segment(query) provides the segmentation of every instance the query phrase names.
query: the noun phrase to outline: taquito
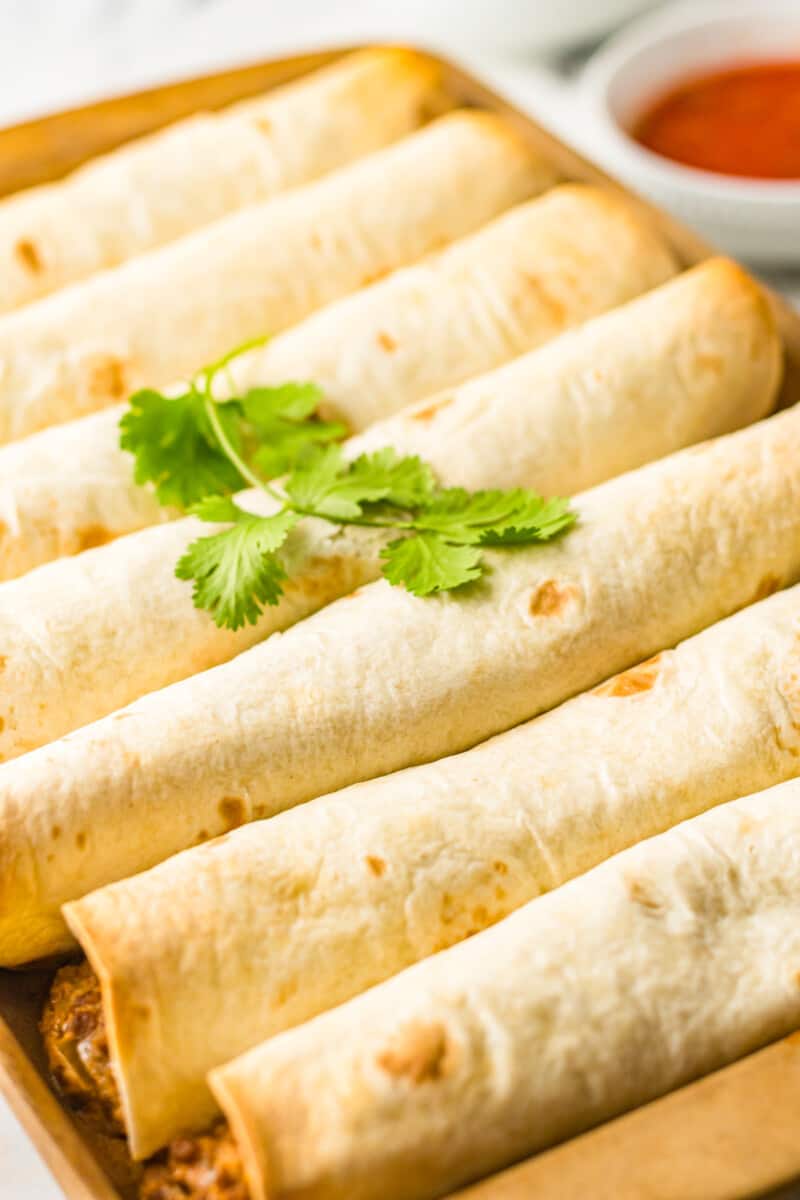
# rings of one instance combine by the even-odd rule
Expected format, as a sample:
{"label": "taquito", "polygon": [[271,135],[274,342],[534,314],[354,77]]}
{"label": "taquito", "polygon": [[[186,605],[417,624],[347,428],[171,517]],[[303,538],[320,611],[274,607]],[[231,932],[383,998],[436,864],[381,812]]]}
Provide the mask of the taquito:
{"label": "taquito", "polygon": [[462,940],[625,848],[719,804],[800,775],[800,587],[795,587],[739,613],[538,718],[461,754],[350,787],[176,856],[140,876],[111,885],[67,906],[64,913],[102,985],[103,1009],[125,1125],[135,1154],[147,1156],[172,1136],[205,1126],[215,1112],[205,1074],[255,1044],[338,1005],[417,961]]}
{"label": "taquito", "polygon": [[0,766],[0,825],[4,866],[0,897],[0,960],[8,966],[73,945],[59,907],[101,885],[154,865],[180,849],[351,783],[453,753],[521,722],[744,607],[768,587],[780,587],[800,579],[800,410],[790,410],[752,428],[677,454],[580,494],[575,503],[579,525],[558,542],[486,554],[489,571],[478,586],[422,599],[381,579],[220,666],[141,699],[130,707]]}
{"label": "taquito", "polygon": [[[597,189],[571,186],[556,189],[507,213],[453,246],[333,304],[233,362],[218,382],[218,396],[250,387],[310,378],[325,390],[326,410],[357,432],[405,404],[489,370],[580,322],[664,281],[676,270],[671,254],[654,231],[614,197]],[[56,557],[72,554],[176,515],[160,508],[152,492],[134,484],[131,457],[119,449],[119,422],[125,403],[0,447],[0,580],[15,577]]]}
{"label": "taquito", "polygon": [[181,121],[156,134],[135,141],[80,168],[63,181],[31,189],[0,202],[0,312],[6,312],[176,238],[226,215],[372,152],[418,127],[428,118],[448,106],[437,65],[414,52],[389,48],[357,52],[294,83],[212,114],[206,113]]}
{"label": "taquito", "polygon": [[550,186],[555,172],[499,116],[473,111],[443,116],[422,131],[314,183],[240,211],[179,240],[12,313],[0,319],[0,441],[10,441],[47,426],[111,405],[139,386],[169,383],[253,337],[279,332],[325,304],[479,226],[508,207]]}
{"label": "taquito", "polygon": [[716,809],[629,850],[522,909],[491,929],[414,967],[347,1004],[277,1037],[212,1074],[212,1085],[240,1146],[253,1200],[426,1200],[652,1099],[791,1032],[800,1020],[800,783],[794,781]]}
{"label": "taquito", "polygon": [[[780,376],[780,348],[762,292],[741,270],[722,260],[687,275],[552,345],[377,425],[349,445],[350,455],[382,445],[422,455],[445,482],[471,487],[535,486],[546,493],[578,490],[675,449],[755,420],[770,410]],[[0,588],[0,655],[3,659],[4,727],[0,732],[0,758],[11,758],[101,717],[145,694],[218,664],[379,576],[382,532],[306,521],[288,545],[291,581],[277,605],[266,608],[257,624],[235,631],[217,628],[208,614],[193,607],[191,588],[175,576],[175,564],[196,536],[215,530],[194,517],[144,530],[99,550],[53,563]],[[254,491],[245,498],[257,508],[266,498]]]}

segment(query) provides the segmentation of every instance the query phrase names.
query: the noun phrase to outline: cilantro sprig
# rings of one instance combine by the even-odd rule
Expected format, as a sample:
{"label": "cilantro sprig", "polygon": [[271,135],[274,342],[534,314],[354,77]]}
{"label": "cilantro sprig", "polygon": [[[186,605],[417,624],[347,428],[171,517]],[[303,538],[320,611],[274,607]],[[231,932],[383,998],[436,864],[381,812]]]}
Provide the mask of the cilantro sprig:
{"label": "cilantro sprig", "polygon": [[[346,432],[341,424],[317,419],[322,392],[311,382],[251,389],[238,398],[218,399],[213,388],[218,376],[249,343],[198,374],[179,395],[168,397],[150,390],[135,394],[121,423],[121,446],[134,455],[136,483],[153,485],[161,503],[177,505],[222,528],[191,543],[175,567],[178,578],[192,582],[194,605],[210,613],[218,626],[234,630],[257,621],[265,605],[277,605],[289,576],[281,551],[293,528],[305,517],[387,531],[380,557],[385,579],[420,596],[455,590],[479,579],[485,571],[483,549],[545,542],[568,530],[577,517],[564,498],[544,498],[526,489],[468,491],[439,486],[430,467],[416,456],[400,456],[390,447],[348,461],[337,441]],[[264,517],[239,505],[233,494],[248,484],[261,490],[273,500],[274,512]],[[285,475],[280,483],[266,481],[265,477]]]}
{"label": "cilantro sprig", "polygon": [[[153,485],[160,504],[188,509],[209,495],[231,495],[250,483],[260,484],[246,464],[247,457],[269,478],[289,470],[307,448],[340,439],[348,432],[342,423],[321,421],[315,415],[323,396],[320,388],[308,381],[248,389],[241,395],[219,400],[214,393],[215,384],[237,357],[266,343],[264,338],[246,343],[198,373],[179,394],[170,397],[150,388],[134,393],[120,423],[120,446],[134,456],[134,482]],[[228,378],[228,392],[233,390],[233,381]]]}

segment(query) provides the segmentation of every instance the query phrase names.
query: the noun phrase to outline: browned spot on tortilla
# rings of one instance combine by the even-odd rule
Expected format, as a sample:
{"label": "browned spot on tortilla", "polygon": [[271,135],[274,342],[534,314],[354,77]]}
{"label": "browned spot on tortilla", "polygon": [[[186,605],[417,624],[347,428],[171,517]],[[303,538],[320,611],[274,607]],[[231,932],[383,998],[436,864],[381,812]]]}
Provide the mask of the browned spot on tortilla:
{"label": "browned spot on tortilla", "polygon": [[649,891],[646,884],[642,880],[635,878],[629,878],[627,881],[630,899],[635,903],[650,911],[659,911],[663,906],[659,898]]}
{"label": "browned spot on tortilla", "polygon": [[487,909],[484,905],[479,905],[472,911],[472,919],[478,927],[483,927],[489,923],[489,914]]}
{"label": "browned spot on tortilla", "polygon": [[800,987],[800,971],[796,971],[794,975],[794,981],[797,986]]}
{"label": "browned spot on tortilla", "polygon": [[207,841],[209,837],[208,831],[202,828],[197,835],[196,840],[197,844]]}
{"label": "browned spot on tortilla", "polygon": [[544,285],[542,278],[538,275],[524,272],[523,279],[530,289],[535,292],[542,305],[547,311],[555,327],[559,328],[564,326],[567,322],[567,312],[564,304],[550,293]]}
{"label": "browned spot on tortilla", "polygon": [[508,873],[508,865],[504,862],[500,860],[496,860],[493,864],[493,868],[498,874],[505,875]]}
{"label": "browned spot on tortilla", "polygon": [[453,400],[453,396],[447,396],[441,398],[413,411],[410,415],[411,419],[426,423],[432,421],[437,414],[452,404]]}
{"label": "browned spot on tortilla", "polygon": [[781,582],[777,577],[768,574],[760,581],[752,598],[752,603],[756,603],[765,599],[779,590],[781,586]]}
{"label": "browned spot on tortilla", "polygon": [[6,656],[0,655],[0,670],[3,670],[7,664],[7,660]]}
{"label": "browned spot on tortilla", "polygon": [[4,718],[0,717],[0,732],[3,732],[5,728],[5,722]]}
{"label": "browned spot on tortilla", "polygon": [[721,356],[712,354],[699,354],[696,359],[697,364],[700,368],[711,372],[717,375],[721,374],[725,364],[725,360]]}
{"label": "browned spot on tortilla", "polygon": [[273,124],[268,118],[261,116],[255,118],[255,124],[261,132],[268,134],[272,134],[273,128]]}
{"label": "browned spot on tortilla", "polygon": [[33,274],[39,274],[42,270],[44,265],[38,249],[35,243],[29,239],[20,239],[15,246],[15,252],[20,262]]}
{"label": "browned spot on tortilla", "polygon": [[529,602],[529,611],[532,616],[539,617],[558,616],[565,608],[576,593],[574,587],[561,585],[556,580],[546,580],[536,588]]}
{"label": "browned spot on tortilla", "polygon": [[238,797],[232,797],[226,796],[219,802],[218,810],[228,830],[233,829],[243,824],[246,818],[246,806],[244,801]]}
{"label": "browned spot on tortilla", "polygon": [[282,982],[277,991],[275,997],[275,1003],[278,1005],[283,1005],[295,995],[298,990],[298,980],[290,978]]}
{"label": "browned spot on tortilla", "polygon": [[366,287],[384,278],[390,273],[390,269],[386,267],[381,267],[365,275],[362,279],[360,285],[362,287]]}
{"label": "browned spot on tortilla", "polygon": [[61,835],[62,830],[60,826],[56,824],[52,827],[51,834],[53,840],[57,840]]}
{"label": "browned spot on tortilla", "polygon": [[784,1039],[785,1043],[790,1044],[794,1046],[800,1046],[800,1031],[796,1031]]}
{"label": "browned spot on tortilla", "polygon": [[92,396],[103,397],[109,396],[115,399],[121,399],[126,393],[127,387],[124,363],[117,358],[110,356],[98,358],[90,368],[88,379],[88,390]]}
{"label": "browned spot on tortilla", "polygon": [[639,694],[650,690],[655,684],[659,676],[661,655],[660,654],[615,677],[603,684],[594,691],[599,695],[621,698]]}
{"label": "browned spot on tortilla", "polygon": [[406,1027],[396,1039],[394,1043],[378,1055],[376,1060],[379,1067],[392,1076],[405,1079],[415,1085],[436,1081],[443,1078],[451,1068],[452,1054],[445,1029],[439,1024],[426,1024],[415,1022]]}
{"label": "browned spot on tortilla", "polygon": [[507,893],[505,889],[500,886],[495,886],[495,898],[500,902],[504,901],[507,897]]}
{"label": "browned spot on tortilla", "polygon": [[377,342],[381,348],[388,352],[392,352],[396,350],[398,344],[391,335],[384,331],[380,331],[377,335]]}
{"label": "browned spot on tortilla", "polygon": [[76,534],[77,543],[79,551],[83,551],[106,544],[112,540],[113,536],[105,527],[99,524],[92,524],[84,527],[78,530]]}
{"label": "browned spot on tortilla", "polygon": [[87,837],[85,832],[81,831],[76,834],[76,845],[79,850],[85,849]]}
{"label": "browned spot on tortilla", "polygon": [[382,858],[371,855],[367,855],[365,860],[371,872],[377,877],[381,877],[384,873],[386,869],[386,863]]}

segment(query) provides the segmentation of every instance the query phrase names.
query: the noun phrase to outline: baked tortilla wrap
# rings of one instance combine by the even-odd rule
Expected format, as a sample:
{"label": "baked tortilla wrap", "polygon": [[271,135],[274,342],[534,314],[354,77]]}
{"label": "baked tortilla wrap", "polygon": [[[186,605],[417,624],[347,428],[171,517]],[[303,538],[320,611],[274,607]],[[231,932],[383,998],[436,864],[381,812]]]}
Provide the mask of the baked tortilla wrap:
{"label": "baked tortilla wrap", "polygon": [[412,968],[347,1004],[273,1039],[212,1075],[212,1086],[228,1117],[244,1158],[253,1199],[341,1200],[427,1200],[685,1084],[795,1030],[800,1019],[800,922],[800,783],[794,781],[716,809],[629,850],[520,910],[493,928]]}
{"label": "baked tortilla wrap", "polygon": [[44,427],[108,406],[142,385],[168,384],[251,338],[284,329],[325,304],[479,226],[512,205],[553,184],[555,170],[537,156],[512,129],[492,114],[465,111],[442,117],[418,133],[318,181],[229,216],[179,240],[0,319],[0,442],[17,439]]}
{"label": "baked tortilla wrap", "polygon": [[99,886],[154,865],[176,851],[351,783],[454,753],[524,721],[744,607],[768,587],[781,587],[800,579],[800,409],[660,461],[580,494],[575,503],[579,525],[557,543],[487,554],[488,575],[476,588],[420,599],[382,579],[339,601],[227,663],[146,697],[111,716],[0,766],[0,824],[4,869],[0,894],[0,960],[8,966],[73,945],[59,908]]}
{"label": "baked tortilla wrap", "polygon": [[[615,198],[598,189],[561,187],[494,220],[487,226],[438,253],[332,305],[235,361],[219,382],[220,397],[229,376],[237,388],[311,378],[324,389],[328,409],[355,432],[418,398],[493,368],[574,325],[664,281],[676,270],[672,257],[656,233]],[[0,579],[12,578],[56,557],[72,554],[175,515],[159,507],[153,494],[133,483],[131,457],[119,449],[119,420],[128,405],[122,404],[0,447]]]}
{"label": "baked tortilla wrap", "polygon": [[[535,486],[547,494],[580,490],[662,454],[754,421],[770,410],[780,378],[781,348],[762,292],[740,269],[720,259],[544,348],[377,425],[350,443],[350,454],[387,445],[424,457],[443,482],[470,487]],[[234,632],[218,628],[206,612],[193,608],[191,586],[175,577],[175,564],[194,539],[210,530],[194,517],[150,528],[77,558],[59,560],[0,588],[0,655],[4,660],[5,727],[0,732],[0,758],[12,758],[104,716],[145,694],[225,661],[380,575],[382,533],[308,522],[290,541],[291,583],[277,605],[266,608],[258,622]],[[257,492],[247,494],[248,505],[268,510],[271,502]]]}
{"label": "baked tortilla wrap", "polygon": [[418,127],[428,118],[447,107],[437,65],[412,52],[388,48],[358,52],[299,81],[216,113],[197,115],[90,162],[63,181],[31,189],[0,202],[0,312],[6,312],[168,242],[233,211],[258,202],[376,150]]}
{"label": "baked tortilla wrap", "polygon": [[103,1010],[129,1141],[136,1155],[147,1156],[170,1138],[206,1126],[216,1111],[204,1082],[208,1071],[264,1040],[344,1002],[402,969],[473,934],[629,846],[709,808],[800,774],[800,586],[739,613],[538,718],[461,754],[365,782],[177,855],[142,875],[111,885],[65,907],[65,916],[102,985]]}

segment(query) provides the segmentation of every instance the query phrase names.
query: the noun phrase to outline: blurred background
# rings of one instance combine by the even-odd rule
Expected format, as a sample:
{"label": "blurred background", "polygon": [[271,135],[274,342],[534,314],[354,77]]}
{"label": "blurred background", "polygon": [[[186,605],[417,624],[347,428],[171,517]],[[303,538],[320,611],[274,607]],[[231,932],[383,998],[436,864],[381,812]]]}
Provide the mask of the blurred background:
{"label": "blurred background", "polygon": [[635,13],[655,6],[654,0],[352,0],[196,0],[20,0],[4,0],[0,7],[0,120],[5,122],[70,103],[175,75],[245,59],[263,57],[299,47],[380,37],[413,39],[461,53],[496,66],[511,58],[530,63],[536,55],[553,53],[590,42]]}
{"label": "blurred background", "polygon": [[[605,74],[596,70],[598,59],[614,53],[619,37],[635,41],[638,35],[629,22],[672,20],[679,9],[687,20],[708,9],[754,12],[762,30],[770,28],[772,8],[793,12],[797,26],[795,58],[800,62],[800,0],[647,0],[63,0],[61,0],[0,0],[0,126],[172,79],[309,48],[379,40],[406,40],[439,50],[456,59],[615,174],[625,174],[624,147],[596,121]],[[741,212],[772,234],[768,277],[800,302],[800,180],[779,199],[741,196]],[[58,1200],[59,1192],[0,1099],[0,1194],[10,1200]],[[685,217],[697,212],[697,225],[714,223],[722,208],[713,206],[715,182],[693,197],[695,208],[682,209],[679,192],[670,192],[665,178],[651,193]],[[681,72],[680,52],[667,47],[659,61]],[[721,221],[719,241],[735,252]],[[758,206],[763,200],[775,213],[766,220]],[[649,190],[634,168],[627,178]],[[800,93],[794,98],[800,122]]]}
{"label": "blurred background", "polygon": [[[618,102],[629,107],[632,88],[639,108],[691,72],[712,70],[743,57],[773,59],[793,55],[798,69],[793,91],[771,105],[765,93],[759,101],[771,113],[784,113],[784,147],[800,146],[800,0],[290,0],[25,0],[2,0],[0,7],[0,127],[100,97],[299,50],[380,40],[412,41],[453,57],[618,177],[667,207],[722,249],[769,271],[770,280],[800,302],[800,178],[771,194],[737,180],[691,176],[633,145],[611,109]],[[748,119],[751,94],[732,99],[729,109]],[[750,112],[750,140],[760,141],[760,121]],[[719,131],[708,127],[707,144],[719,142]],[[659,29],[656,46],[641,47]],[[695,97],[695,112],[708,98]],[[695,28],[684,41],[687,24]]]}

